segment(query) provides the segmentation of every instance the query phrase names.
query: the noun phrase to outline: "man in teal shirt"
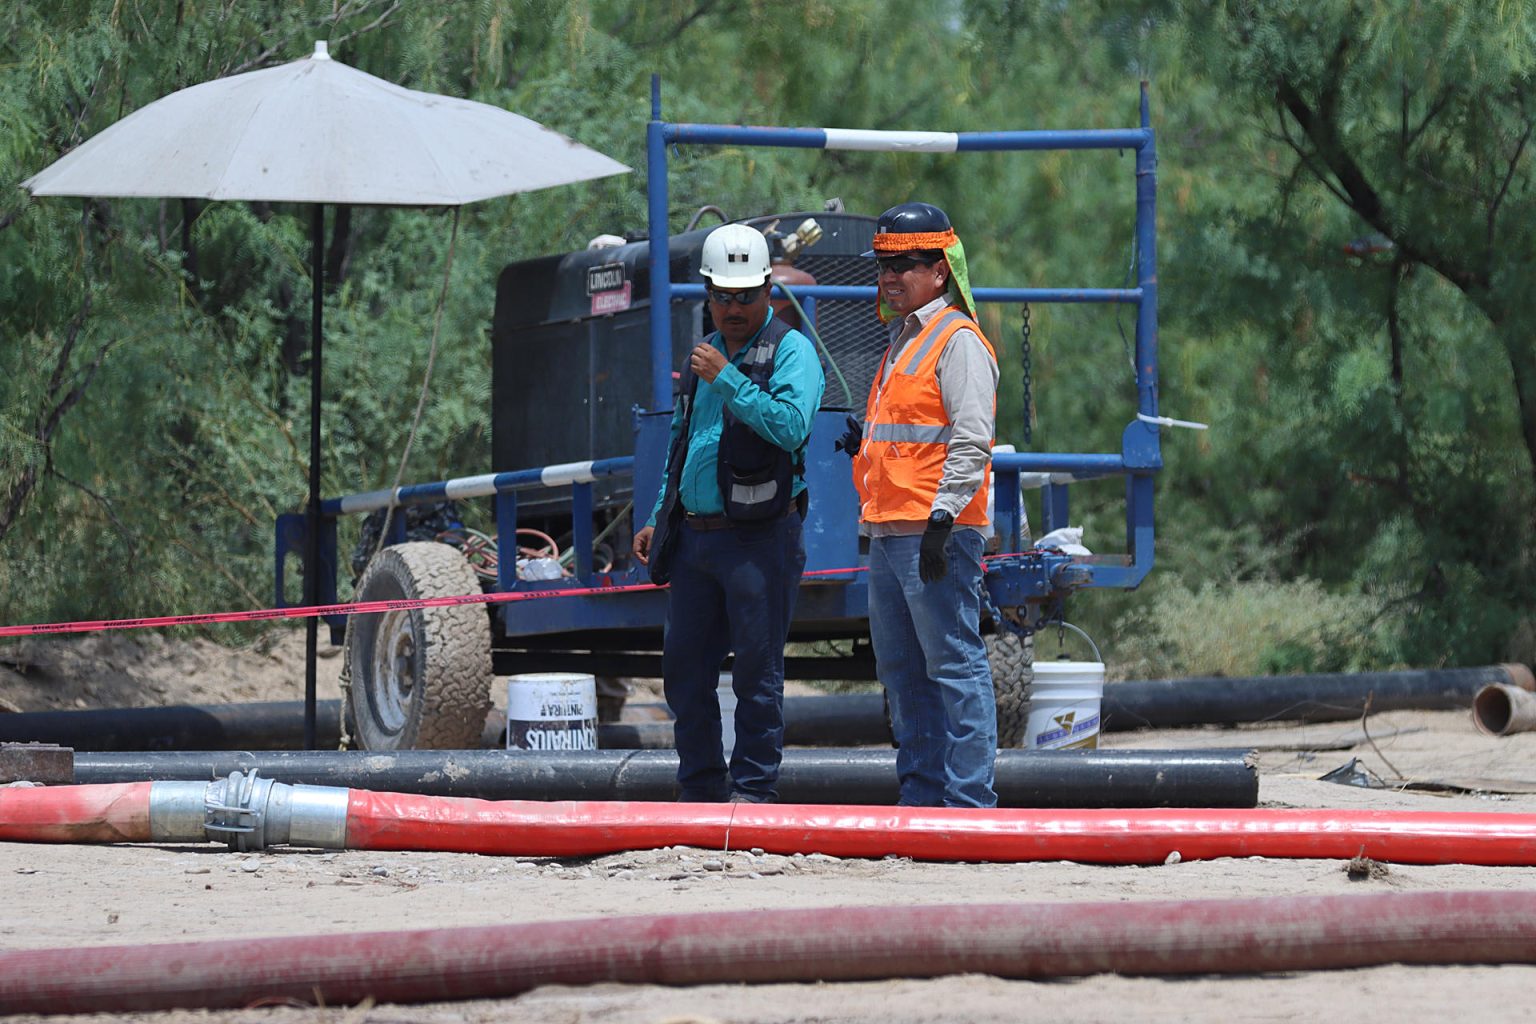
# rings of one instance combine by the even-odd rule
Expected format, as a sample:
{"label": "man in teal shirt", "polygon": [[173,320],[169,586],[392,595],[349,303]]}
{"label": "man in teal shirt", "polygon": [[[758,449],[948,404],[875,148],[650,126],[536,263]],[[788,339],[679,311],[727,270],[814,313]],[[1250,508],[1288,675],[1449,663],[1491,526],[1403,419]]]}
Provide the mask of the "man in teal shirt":
{"label": "man in teal shirt", "polygon": [[[706,237],[701,257],[711,316],[718,330],[693,347],[681,394],[692,398],[690,414],[680,399],[671,423],[674,442],[688,424],[678,493],[685,515],[672,565],[663,654],[664,691],[674,715],[681,800],[766,802],[775,799],[783,741],[784,648],[805,559],[801,525],[807,501],[802,457],[824,389],[824,371],[807,337],[775,319],[769,302],[771,265],[765,236],[747,225],[728,224]],[[732,683],[736,699],[734,749],[728,766],[724,757],[717,686],[722,662],[734,652]],[[636,533],[632,552],[643,565],[648,563],[660,496],[646,526]]]}

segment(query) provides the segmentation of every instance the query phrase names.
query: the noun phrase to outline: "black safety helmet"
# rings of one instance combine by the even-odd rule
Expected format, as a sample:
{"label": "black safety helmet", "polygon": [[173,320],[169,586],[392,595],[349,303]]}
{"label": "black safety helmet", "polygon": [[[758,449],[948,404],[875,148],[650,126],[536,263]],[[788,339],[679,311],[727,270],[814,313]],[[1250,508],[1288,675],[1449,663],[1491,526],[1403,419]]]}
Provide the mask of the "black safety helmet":
{"label": "black safety helmet", "polygon": [[[951,230],[951,224],[947,214],[941,209],[931,204],[922,202],[907,202],[889,208],[880,215],[876,224],[875,234],[895,233],[899,234],[941,232]],[[944,255],[940,250],[913,250],[913,255],[930,254],[936,259]],[[873,249],[863,254],[867,257],[878,255]]]}

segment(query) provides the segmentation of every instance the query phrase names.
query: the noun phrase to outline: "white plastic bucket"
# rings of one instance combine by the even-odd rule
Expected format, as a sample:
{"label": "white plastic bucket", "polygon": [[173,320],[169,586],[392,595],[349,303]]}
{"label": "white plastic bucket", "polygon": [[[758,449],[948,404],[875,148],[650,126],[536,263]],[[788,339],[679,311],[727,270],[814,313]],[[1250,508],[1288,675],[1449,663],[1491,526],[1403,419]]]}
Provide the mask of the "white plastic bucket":
{"label": "white plastic bucket", "polygon": [[572,673],[534,673],[513,676],[508,678],[507,749],[584,751],[597,749],[596,681],[592,675]]}
{"label": "white plastic bucket", "polygon": [[1096,748],[1100,726],[1105,667],[1101,662],[1037,661],[1034,666],[1033,686],[1024,745],[1029,749]]}

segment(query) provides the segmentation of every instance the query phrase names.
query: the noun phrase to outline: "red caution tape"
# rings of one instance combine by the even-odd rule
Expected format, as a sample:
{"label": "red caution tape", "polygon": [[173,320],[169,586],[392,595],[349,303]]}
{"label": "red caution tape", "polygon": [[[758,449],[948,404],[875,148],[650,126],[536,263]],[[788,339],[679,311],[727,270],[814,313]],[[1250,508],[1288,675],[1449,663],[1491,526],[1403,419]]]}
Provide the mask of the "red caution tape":
{"label": "red caution tape", "polygon": [[[358,614],[477,604],[492,604],[529,600],[609,594],[634,593],[665,589],[652,584],[624,585],[503,592],[415,599],[398,599],[244,611],[205,613],[110,620],[97,620],[6,626],[0,626],[0,638],[205,624],[306,618],[340,614]],[[802,574],[807,577],[845,574],[864,571],[867,566],[841,569],[815,570]]]}

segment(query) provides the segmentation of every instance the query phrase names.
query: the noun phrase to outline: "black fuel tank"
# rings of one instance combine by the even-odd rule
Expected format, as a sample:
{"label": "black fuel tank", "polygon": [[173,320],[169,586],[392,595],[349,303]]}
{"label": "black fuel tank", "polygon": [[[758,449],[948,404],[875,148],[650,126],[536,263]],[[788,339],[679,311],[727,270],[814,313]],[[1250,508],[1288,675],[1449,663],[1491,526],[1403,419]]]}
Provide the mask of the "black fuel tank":
{"label": "black fuel tank", "polygon": [[[499,276],[492,330],[492,389],[493,467],[496,472],[628,455],[634,452],[634,407],[649,407],[651,386],[649,328],[650,282],[648,241],[510,263]],[[848,386],[846,391],[829,368],[824,407],[860,407],[887,340],[870,302],[822,301],[814,305],[818,331]],[[811,216],[823,227],[823,237],[794,261],[824,285],[874,285],[874,261],[861,255],[871,247],[874,218],[833,213],[791,213],[750,219],[747,223],[764,229],[776,221],[787,232]],[[672,321],[672,367],[679,369],[696,339],[712,328],[703,302],[674,301]],[[700,248],[713,226],[671,237],[669,248],[672,281],[697,283]],[[594,487],[600,504],[626,500],[630,481],[621,478]],[[548,495],[524,492],[519,504],[539,506]]]}

